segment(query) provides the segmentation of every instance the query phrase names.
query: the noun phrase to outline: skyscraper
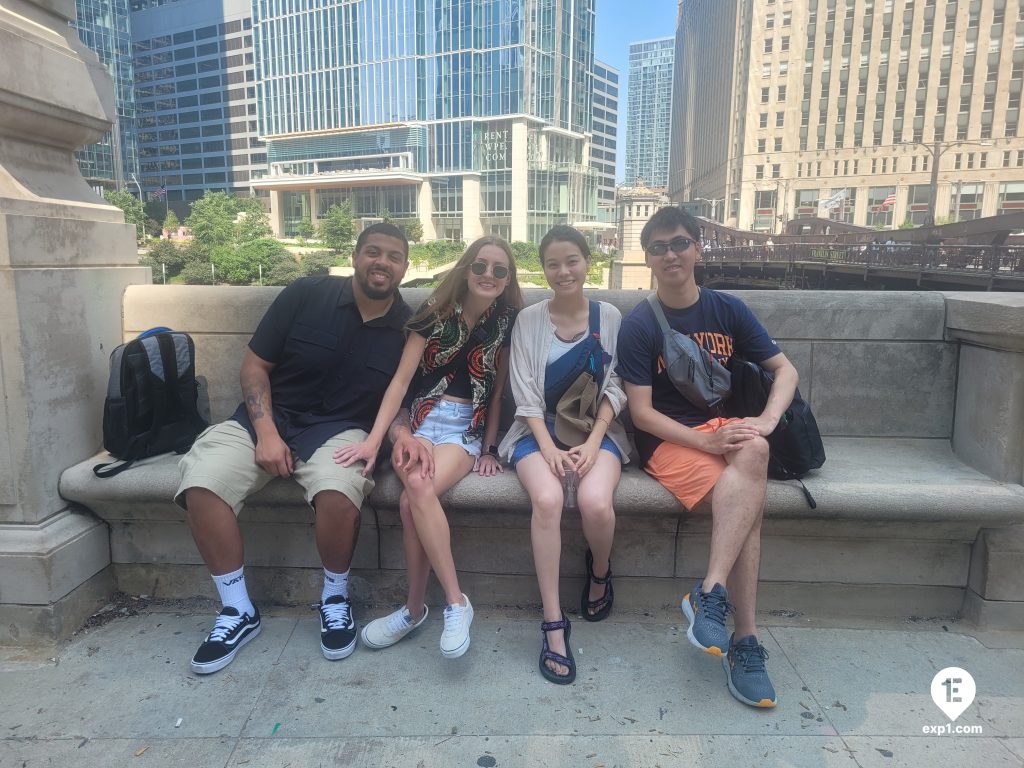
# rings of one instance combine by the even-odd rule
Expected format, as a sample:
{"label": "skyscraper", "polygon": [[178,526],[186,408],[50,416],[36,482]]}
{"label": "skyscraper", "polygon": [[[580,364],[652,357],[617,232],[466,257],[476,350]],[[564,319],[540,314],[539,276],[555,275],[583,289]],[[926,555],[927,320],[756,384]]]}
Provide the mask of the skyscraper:
{"label": "skyscraper", "polygon": [[371,220],[387,212],[396,218],[419,218],[426,238],[470,239],[492,232],[513,240],[539,239],[551,225],[595,218],[596,175],[589,166],[592,91],[594,0],[480,0],[456,3],[439,0],[259,0],[255,3],[261,135],[267,140],[269,174],[254,185],[270,192],[274,230],[291,235],[303,219],[318,220],[332,205],[348,201],[356,219]]}
{"label": "skyscraper", "polygon": [[625,171],[627,184],[633,184],[640,180],[649,187],[662,188],[668,184],[670,134],[675,43],[672,37],[631,43],[629,61]]}
{"label": "skyscraper", "polygon": [[593,72],[593,110],[591,160],[591,167],[598,173],[597,202],[598,219],[603,222],[615,222],[615,181],[618,137],[619,73],[615,68],[595,60]]}
{"label": "skyscraper", "polygon": [[249,0],[132,0],[132,30],[136,85],[137,130],[141,167],[141,185],[150,199],[163,187],[169,206],[184,215],[188,203],[203,196],[207,190],[223,190],[242,196],[250,195],[251,181],[266,169],[266,152],[258,136],[251,5]]}
{"label": "skyscraper", "polygon": [[1024,209],[1024,136],[1020,105],[1024,79],[1024,4],[1019,0],[839,0],[781,3],[774,0],[688,0],[680,6],[677,37],[684,58],[676,72],[677,121],[674,130],[670,194],[674,202],[712,200],[724,221],[740,228],[776,232],[792,219],[817,216],[883,229],[925,224],[932,215],[954,221]]}
{"label": "skyscraper", "polygon": [[128,0],[76,0],[77,18],[73,25],[83,43],[96,53],[101,63],[106,66],[114,82],[116,118],[111,129],[99,142],[85,146],[74,154],[83,175],[95,188],[118,188],[132,183],[132,174],[138,174],[138,160],[134,129],[135,114]]}

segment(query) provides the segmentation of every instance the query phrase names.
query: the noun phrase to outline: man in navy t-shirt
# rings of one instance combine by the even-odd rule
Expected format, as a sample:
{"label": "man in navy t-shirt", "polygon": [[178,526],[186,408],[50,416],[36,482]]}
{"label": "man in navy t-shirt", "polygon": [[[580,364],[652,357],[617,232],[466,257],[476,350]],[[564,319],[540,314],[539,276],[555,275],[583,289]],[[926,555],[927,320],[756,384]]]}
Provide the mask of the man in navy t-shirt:
{"label": "man in navy t-shirt", "polygon": [[[690,510],[709,500],[713,521],[709,562],[706,574],[683,599],[682,608],[690,623],[688,637],[692,644],[723,659],[730,691],[740,702],[759,707],[775,707],[776,695],[765,668],[766,652],[758,640],[755,616],[760,547],[760,533],[767,478],[768,444],[764,437],[772,433],[793,397],[799,377],[796,370],[745,304],[735,297],[696,286],[693,267],[701,255],[698,222],[683,210],[669,206],[655,213],[640,234],[646,262],[658,281],[657,297],[672,329],[688,335],[725,365],[734,353],[773,372],[775,379],[765,410],[759,416],[740,419],[720,418],[705,408],[690,403],[669,380],[663,358],[663,334],[650,302],[643,301],[623,319],[618,342],[618,371],[624,382],[642,465]],[[726,628],[727,613],[734,613],[734,634],[730,637]]]}

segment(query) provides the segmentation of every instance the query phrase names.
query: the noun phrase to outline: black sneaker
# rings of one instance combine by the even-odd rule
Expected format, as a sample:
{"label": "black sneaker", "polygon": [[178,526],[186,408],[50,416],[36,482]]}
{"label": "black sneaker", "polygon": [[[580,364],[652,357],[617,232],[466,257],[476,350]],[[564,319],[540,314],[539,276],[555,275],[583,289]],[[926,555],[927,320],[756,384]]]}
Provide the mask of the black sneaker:
{"label": "black sneaker", "polygon": [[261,621],[258,609],[254,607],[255,615],[239,614],[235,607],[224,607],[218,616],[214,627],[204,643],[198,649],[191,661],[191,670],[197,674],[208,674],[218,671],[232,662],[239,649],[256,636],[261,631]]}
{"label": "black sneaker", "polygon": [[339,660],[347,657],[353,653],[357,643],[357,628],[348,599],[340,595],[330,596],[324,603],[319,605],[319,610],[321,629],[321,648],[324,655],[328,660]]}

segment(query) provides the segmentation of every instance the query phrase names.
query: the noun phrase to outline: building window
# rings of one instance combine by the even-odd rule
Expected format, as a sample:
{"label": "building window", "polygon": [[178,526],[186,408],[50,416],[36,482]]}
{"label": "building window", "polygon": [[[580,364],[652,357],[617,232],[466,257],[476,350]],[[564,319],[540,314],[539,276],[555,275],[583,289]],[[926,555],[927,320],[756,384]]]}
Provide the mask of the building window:
{"label": "building window", "polygon": [[769,103],[770,97],[770,87],[762,87],[761,92],[761,103],[765,104]]}
{"label": "building window", "polygon": [[784,112],[780,111],[776,113],[776,119],[775,123],[776,127],[784,127]]}
{"label": "building window", "polygon": [[780,164],[772,164],[772,178],[781,178],[781,168]]}
{"label": "building window", "polygon": [[870,187],[868,191],[868,207],[867,226],[871,227],[892,228],[894,215],[896,189],[892,185],[882,187]]}
{"label": "building window", "polygon": [[764,153],[766,150],[766,139],[762,138],[757,140],[757,153]]}
{"label": "building window", "polygon": [[765,166],[762,164],[760,164],[755,166],[755,179],[764,179],[764,174]]}
{"label": "building window", "polygon": [[1007,182],[1000,185],[996,215],[1001,215],[1007,213],[1018,212],[1024,209],[1024,182]]}
{"label": "building window", "polygon": [[759,118],[759,127],[763,129],[768,127],[768,113],[760,113]]}
{"label": "building window", "polygon": [[964,183],[960,182],[951,187],[950,210],[956,221],[972,220],[981,217],[984,183]]}
{"label": "building window", "polygon": [[782,152],[783,139],[780,137],[776,137],[774,140],[774,152]]}
{"label": "building window", "polygon": [[787,89],[787,85],[780,85],[777,89],[777,100],[783,102],[786,100]]}
{"label": "building window", "polygon": [[772,53],[773,49],[773,38],[766,38],[764,41],[764,53],[768,54]]}

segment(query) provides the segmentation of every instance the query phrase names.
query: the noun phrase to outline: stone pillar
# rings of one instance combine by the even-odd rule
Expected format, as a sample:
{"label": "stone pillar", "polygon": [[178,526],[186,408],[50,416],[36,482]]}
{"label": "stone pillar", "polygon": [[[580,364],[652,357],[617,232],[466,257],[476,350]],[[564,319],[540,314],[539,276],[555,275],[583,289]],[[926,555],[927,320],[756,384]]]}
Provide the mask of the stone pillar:
{"label": "stone pillar", "polygon": [[309,216],[311,223],[316,227],[319,221],[318,214],[317,188],[310,188],[309,211]]}
{"label": "stone pillar", "polygon": [[480,174],[467,174],[463,177],[463,215],[462,238],[467,245],[483,235],[480,214]]}
{"label": "stone pillar", "polygon": [[529,181],[530,177],[528,151],[528,127],[524,118],[512,122],[512,138],[511,145],[512,161],[511,241],[527,241],[529,237],[528,223]]}
{"label": "stone pillar", "polygon": [[[952,448],[957,457],[970,466],[1000,482],[1020,485],[1024,480],[1024,295],[1017,293],[946,293],[946,335],[960,342]],[[982,529],[972,549],[970,576],[962,610],[964,618],[980,626],[995,629],[1019,629],[1024,626],[1024,525]]]}
{"label": "stone pillar", "polygon": [[418,192],[417,209],[418,216],[423,232],[422,241],[431,241],[437,239],[437,232],[434,224],[433,211],[433,203],[431,187],[429,180],[424,180],[421,184]]}
{"label": "stone pillar", "polygon": [[270,189],[269,196],[270,205],[269,218],[273,236],[278,238],[283,237],[283,227],[282,194],[280,190],[276,190]]}
{"label": "stone pillar", "polygon": [[73,0],[0,0],[0,215],[0,643],[27,643],[67,636],[107,597],[112,586],[107,526],[83,510],[70,507],[58,494],[60,471],[96,453],[102,442],[101,423],[110,352],[121,340],[122,293],[128,284],[149,282],[149,269],[138,266],[133,226],[125,224],[120,210],[105,204],[87,185],[74,162],[73,149],[100,138],[115,115],[111,76],[69,25],[76,11]]}

